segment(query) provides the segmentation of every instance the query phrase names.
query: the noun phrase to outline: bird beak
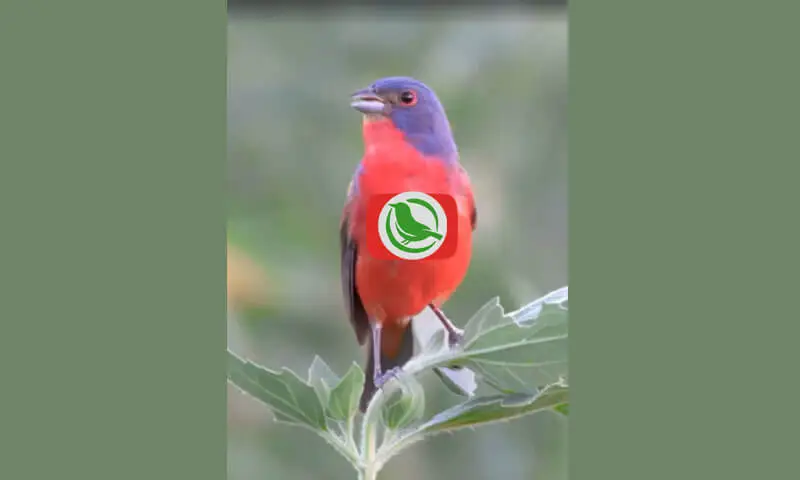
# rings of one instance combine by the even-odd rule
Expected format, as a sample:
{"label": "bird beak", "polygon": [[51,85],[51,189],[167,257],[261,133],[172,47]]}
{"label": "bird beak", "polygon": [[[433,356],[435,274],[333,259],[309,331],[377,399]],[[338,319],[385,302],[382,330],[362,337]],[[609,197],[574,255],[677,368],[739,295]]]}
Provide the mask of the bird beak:
{"label": "bird beak", "polygon": [[366,115],[384,115],[388,113],[386,101],[379,96],[371,89],[367,88],[354,93],[351,97],[351,107],[360,112]]}

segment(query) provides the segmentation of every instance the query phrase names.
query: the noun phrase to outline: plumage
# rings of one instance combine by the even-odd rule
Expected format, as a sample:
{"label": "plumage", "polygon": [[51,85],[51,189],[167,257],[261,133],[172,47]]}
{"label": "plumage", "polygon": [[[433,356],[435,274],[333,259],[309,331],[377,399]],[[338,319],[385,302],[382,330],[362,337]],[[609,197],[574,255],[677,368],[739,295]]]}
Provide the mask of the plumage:
{"label": "plumage", "polygon": [[[434,92],[419,81],[405,77],[391,77],[377,82],[371,87],[359,92],[354,108],[365,112],[363,131],[365,152],[348,189],[340,230],[341,254],[341,279],[347,311],[359,344],[369,343],[366,378],[361,401],[362,412],[376,390],[385,379],[383,374],[403,366],[413,354],[412,318],[430,305],[454,337],[459,334],[438,309],[458,287],[466,274],[471,259],[472,233],[477,223],[477,212],[468,175],[458,161],[458,154],[444,110]],[[448,194],[455,198],[458,210],[456,229],[458,241],[454,255],[448,258],[422,261],[374,258],[363,246],[366,241],[366,199],[375,194],[396,193],[403,191],[420,191],[430,194]],[[413,102],[403,102],[412,96],[409,92],[413,92]]]}

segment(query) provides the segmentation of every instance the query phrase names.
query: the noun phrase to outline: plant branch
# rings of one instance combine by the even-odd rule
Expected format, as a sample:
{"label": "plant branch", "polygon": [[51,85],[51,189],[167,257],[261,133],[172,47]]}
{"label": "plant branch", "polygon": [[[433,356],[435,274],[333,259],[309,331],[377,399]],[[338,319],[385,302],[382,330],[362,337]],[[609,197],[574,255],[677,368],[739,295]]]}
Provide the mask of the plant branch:
{"label": "plant branch", "polygon": [[375,480],[380,467],[376,462],[376,458],[378,427],[380,426],[380,408],[383,402],[384,395],[383,389],[379,389],[370,401],[362,419],[360,456],[363,467],[362,480]]}
{"label": "plant branch", "polygon": [[[355,363],[341,379],[318,357],[314,359],[306,381],[288,368],[272,370],[240,357],[228,349],[228,380],[240,389],[271,408],[277,421],[315,431],[354,467],[360,480],[376,480],[379,473],[389,460],[411,445],[432,435],[513,419],[539,411],[554,410],[567,416],[568,394],[566,355],[568,288],[563,287],[509,314],[504,313],[496,298],[489,302],[466,323],[463,346],[447,348],[444,335],[433,335],[419,354],[407,362],[399,374],[374,394],[357,426],[358,405],[365,372]],[[425,392],[414,377],[424,371],[452,367],[458,364],[475,377],[500,390],[502,394],[474,396],[474,389],[457,387],[468,399],[423,420]],[[402,388],[402,395],[396,396],[395,388]]]}

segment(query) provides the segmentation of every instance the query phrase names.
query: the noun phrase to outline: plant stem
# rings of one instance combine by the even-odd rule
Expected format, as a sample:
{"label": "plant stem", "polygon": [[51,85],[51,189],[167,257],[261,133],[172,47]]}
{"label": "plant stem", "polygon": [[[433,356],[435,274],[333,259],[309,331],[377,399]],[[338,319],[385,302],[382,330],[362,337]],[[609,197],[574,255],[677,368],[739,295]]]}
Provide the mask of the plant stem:
{"label": "plant stem", "polygon": [[[374,426],[370,427],[364,428],[364,436],[362,436],[362,457],[363,461],[361,469],[359,471],[359,480],[376,480],[378,471],[375,461],[376,447],[375,431]],[[366,416],[365,418],[365,426],[366,424]]]}
{"label": "plant stem", "polygon": [[376,450],[377,423],[373,417],[365,414],[364,421],[364,427],[362,435],[362,456],[364,467],[364,480],[375,480],[377,476],[377,471],[375,462]]}
{"label": "plant stem", "polygon": [[349,447],[354,451],[358,452],[358,447],[355,442],[354,435],[354,417],[351,416],[346,423],[345,436],[346,434],[346,441]]}
{"label": "plant stem", "polygon": [[378,466],[375,462],[375,458],[376,442],[373,428],[373,435],[370,435],[368,442],[366,454],[364,459],[365,461],[364,480],[377,480]]}
{"label": "plant stem", "polygon": [[376,480],[380,465],[376,460],[377,441],[378,427],[380,423],[380,408],[383,394],[382,390],[378,390],[371,400],[363,417],[361,427],[361,445],[360,452],[363,463],[363,470],[359,475],[359,480]]}

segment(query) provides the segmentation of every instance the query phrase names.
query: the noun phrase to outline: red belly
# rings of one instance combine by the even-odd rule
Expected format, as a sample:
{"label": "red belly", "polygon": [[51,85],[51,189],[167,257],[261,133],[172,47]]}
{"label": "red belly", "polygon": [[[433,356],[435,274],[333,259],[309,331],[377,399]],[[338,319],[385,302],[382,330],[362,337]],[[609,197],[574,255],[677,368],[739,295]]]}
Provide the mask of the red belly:
{"label": "red belly", "polygon": [[365,126],[365,138],[371,138],[358,175],[358,191],[350,206],[351,236],[361,245],[365,244],[364,205],[359,198],[367,198],[371,195],[404,191],[420,191],[428,193],[446,193],[454,196],[458,204],[458,241],[455,254],[448,259],[411,261],[398,259],[388,260],[372,258],[365,247],[359,249],[356,267],[356,288],[366,311],[374,321],[401,323],[407,318],[421,312],[428,304],[441,305],[456,289],[464,278],[470,262],[472,234],[470,203],[467,199],[467,186],[454,165],[441,160],[424,157],[402,139],[402,134],[393,129],[389,122]]}
{"label": "red belly", "polygon": [[469,218],[461,217],[459,221],[458,243],[454,256],[445,259],[416,261],[375,259],[364,249],[360,250],[356,268],[356,287],[366,311],[375,322],[398,322],[419,313],[430,303],[439,306],[446,301],[463,280],[469,266],[471,254],[471,230]]}

